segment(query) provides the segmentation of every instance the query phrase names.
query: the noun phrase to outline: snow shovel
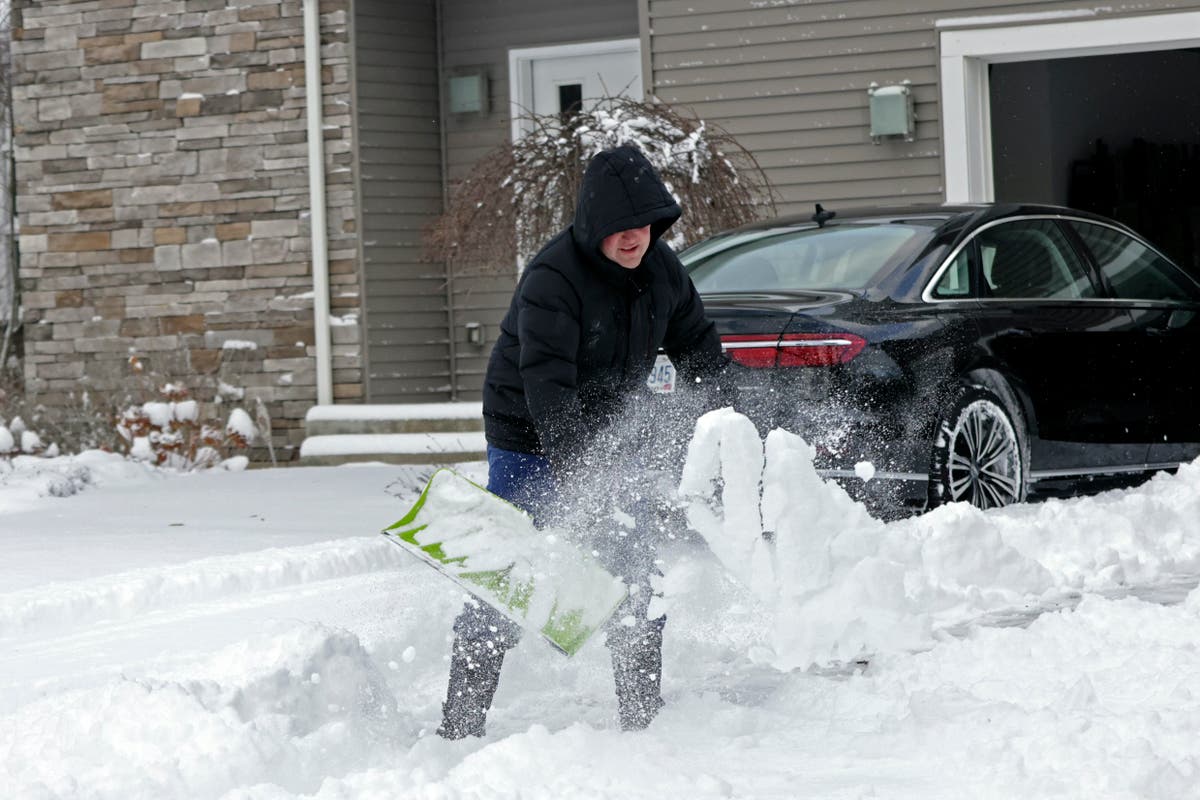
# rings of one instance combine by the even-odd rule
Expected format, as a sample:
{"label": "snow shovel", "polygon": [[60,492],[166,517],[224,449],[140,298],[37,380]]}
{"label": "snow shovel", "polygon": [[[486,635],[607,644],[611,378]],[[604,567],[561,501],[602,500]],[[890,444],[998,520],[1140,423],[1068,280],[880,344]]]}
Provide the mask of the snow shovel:
{"label": "snow shovel", "polygon": [[384,535],[526,630],[534,631],[565,655],[572,656],[605,624],[628,594],[626,585],[553,530],[539,530],[528,513],[452,470],[443,468],[435,472],[407,515],[383,531]]}

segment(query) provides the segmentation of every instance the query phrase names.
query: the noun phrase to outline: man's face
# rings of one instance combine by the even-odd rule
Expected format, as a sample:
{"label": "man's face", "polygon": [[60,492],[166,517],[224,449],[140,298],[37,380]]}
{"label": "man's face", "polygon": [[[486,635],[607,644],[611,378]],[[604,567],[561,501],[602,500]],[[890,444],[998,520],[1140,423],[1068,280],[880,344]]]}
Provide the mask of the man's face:
{"label": "man's face", "polygon": [[604,238],[601,244],[601,251],[605,257],[627,269],[633,269],[639,266],[650,244],[650,225],[639,228],[627,229],[611,235]]}

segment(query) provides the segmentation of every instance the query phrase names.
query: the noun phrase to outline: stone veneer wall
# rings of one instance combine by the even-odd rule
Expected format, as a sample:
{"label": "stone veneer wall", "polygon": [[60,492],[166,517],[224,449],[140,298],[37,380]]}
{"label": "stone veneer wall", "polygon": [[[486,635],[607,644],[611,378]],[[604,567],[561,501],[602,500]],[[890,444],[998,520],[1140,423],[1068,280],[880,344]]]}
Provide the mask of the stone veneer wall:
{"label": "stone veneer wall", "polygon": [[[302,416],[316,401],[304,74],[303,2],[299,0],[14,0],[14,105],[21,285],[26,324],[24,356],[27,393],[53,405],[71,404],[85,388],[95,397],[131,388],[131,355],[162,377],[182,380],[201,400],[210,398],[218,380],[246,389],[246,401],[262,397],[270,411],[275,445],[290,459],[303,437]],[[321,0],[325,149],[336,400],[353,402],[362,396],[360,301],[354,192],[349,0]]]}

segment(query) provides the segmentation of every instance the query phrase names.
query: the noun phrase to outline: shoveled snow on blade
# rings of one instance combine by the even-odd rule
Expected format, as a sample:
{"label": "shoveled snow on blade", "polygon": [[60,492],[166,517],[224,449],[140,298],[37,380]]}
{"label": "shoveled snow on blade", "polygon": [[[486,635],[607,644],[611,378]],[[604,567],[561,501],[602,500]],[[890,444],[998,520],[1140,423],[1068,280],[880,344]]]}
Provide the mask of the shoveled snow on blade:
{"label": "shoveled snow on blade", "polygon": [[568,537],[551,529],[539,530],[527,513],[447,468],[437,471],[409,513],[384,532],[395,541],[456,581],[523,627],[540,633],[566,654],[572,655],[602,626],[627,594],[625,585],[572,545]]}

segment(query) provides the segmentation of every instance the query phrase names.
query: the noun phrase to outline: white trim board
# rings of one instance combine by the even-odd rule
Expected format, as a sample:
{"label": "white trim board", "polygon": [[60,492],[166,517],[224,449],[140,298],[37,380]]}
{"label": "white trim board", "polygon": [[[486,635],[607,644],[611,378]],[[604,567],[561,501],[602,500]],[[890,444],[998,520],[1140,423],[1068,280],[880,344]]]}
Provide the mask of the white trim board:
{"label": "white trim board", "polygon": [[[1200,11],[1083,19],[1048,18],[1054,21],[969,29],[951,29],[955,19],[937,20],[939,31],[941,104],[946,203],[992,202],[994,195],[987,64],[1200,47]],[[1027,22],[1028,15],[988,18],[988,22]]]}
{"label": "white trim board", "polygon": [[532,104],[533,85],[532,64],[535,60],[572,56],[593,55],[616,52],[626,52],[641,53],[641,43],[639,38],[632,38],[521,48],[511,48],[508,55],[509,71],[511,136],[514,143],[521,135],[520,118]]}

